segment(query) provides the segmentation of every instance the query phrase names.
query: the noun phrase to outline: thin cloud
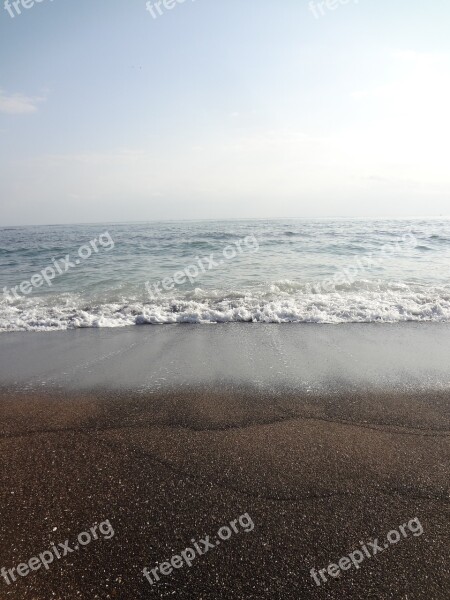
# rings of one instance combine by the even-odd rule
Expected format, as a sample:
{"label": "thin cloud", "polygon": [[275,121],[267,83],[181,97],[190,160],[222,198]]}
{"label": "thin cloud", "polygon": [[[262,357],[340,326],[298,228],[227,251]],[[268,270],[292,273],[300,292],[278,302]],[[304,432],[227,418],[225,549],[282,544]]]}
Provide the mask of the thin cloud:
{"label": "thin cloud", "polygon": [[11,114],[11,115],[28,114],[35,113],[38,109],[38,104],[46,99],[42,97],[33,97],[18,93],[8,94],[0,89],[0,113]]}

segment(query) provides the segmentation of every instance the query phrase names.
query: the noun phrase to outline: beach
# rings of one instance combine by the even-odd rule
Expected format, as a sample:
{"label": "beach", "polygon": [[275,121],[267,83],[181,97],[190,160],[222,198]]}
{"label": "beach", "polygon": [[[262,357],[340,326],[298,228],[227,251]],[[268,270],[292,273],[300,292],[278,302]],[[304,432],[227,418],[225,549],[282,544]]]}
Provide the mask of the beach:
{"label": "beach", "polygon": [[[0,581],[1,597],[40,600],[46,598],[229,598],[238,599],[359,598],[447,599],[450,582],[448,542],[449,502],[449,325],[412,323],[397,325],[276,325],[172,326],[57,332],[50,334],[3,334],[0,338],[2,539],[0,565],[10,569],[62,541],[71,540],[97,522],[108,520],[115,532],[111,539],[100,539],[12,582]],[[245,514],[250,516],[255,529],[239,532],[204,555],[150,584],[142,570],[151,569]],[[406,530],[408,535],[334,577],[314,579],[310,572],[325,569],[374,539],[385,540],[387,533],[418,518],[423,532]]]}
{"label": "beach", "polygon": [[274,3],[232,1],[145,0],[141,2],[4,0],[0,28],[5,63],[0,82],[0,507],[0,600],[450,600],[450,175],[444,142],[450,135],[450,3],[406,3],[329,0]]}

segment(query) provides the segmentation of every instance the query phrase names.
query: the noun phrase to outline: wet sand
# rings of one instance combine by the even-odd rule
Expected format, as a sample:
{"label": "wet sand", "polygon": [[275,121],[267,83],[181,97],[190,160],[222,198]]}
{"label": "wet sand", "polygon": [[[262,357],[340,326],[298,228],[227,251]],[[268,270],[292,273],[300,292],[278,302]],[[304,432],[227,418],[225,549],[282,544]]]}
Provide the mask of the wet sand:
{"label": "wet sand", "polygon": [[[2,516],[0,567],[12,568],[67,538],[72,541],[96,522],[109,520],[115,533],[111,540],[98,540],[9,585],[0,577],[0,597],[25,600],[93,598],[280,599],[448,599],[450,586],[449,518],[450,406],[448,399],[450,328],[334,328],[263,328],[151,328],[25,336],[0,336],[0,382],[0,512]],[[254,531],[238,534],[151,587],[141,572],[178,554],[196,540],[210,534],[247,512],[255,524]],[[309,571],[323,569],[361,547],[360,541],[384,540],[387,533],[417,517],[424,528],[421,536],[412,534],[351,569],[317,587]]]}

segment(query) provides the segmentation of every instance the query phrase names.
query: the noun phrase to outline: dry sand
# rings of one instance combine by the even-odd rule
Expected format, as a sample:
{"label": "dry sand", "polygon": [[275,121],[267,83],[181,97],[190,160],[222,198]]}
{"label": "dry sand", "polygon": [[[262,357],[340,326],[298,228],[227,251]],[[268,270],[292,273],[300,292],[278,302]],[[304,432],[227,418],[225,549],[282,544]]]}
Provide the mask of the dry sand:
{"label": "dry sand", "polygon": [[[185,395],[131,398],[124,396],[22,396],[9,393],[1,399],[3,430],[1,441],[2,538],[0,565],[10,568],[49,548],[53,542],[71,541],[97,521],[110,520],[116,534],[111,540],[97,541],[51,565],[48,572],[37,571],[8,586],[2,580],[0,598],[28,599],[123,598],[224,598],[237,599],[362,598],[447,599],[450,587],[449,564],[449,421],[443,394],[429,399],[391,396],[338,399],[346,419],[339,420],[330,414],[330,399],[258,397],[249,390],[224,390],[219,394],[201,389]],[[211,535],[243,513],[249,513],[256,526],[252,533],[241,533],[194,562],[194,567],[181,569],[151,588],[141,570],[171,558],[190,544],[190,539]],[[308,575],[311,568],[322,568],[359,548],[359,542],[379,537],[418,516],[425,532],[419,537],[410,537],[319,588]],[[406,424],[387,423],[384,407],[408,402],[415,408]],[[431,420],[427,403],[437,407]]]}

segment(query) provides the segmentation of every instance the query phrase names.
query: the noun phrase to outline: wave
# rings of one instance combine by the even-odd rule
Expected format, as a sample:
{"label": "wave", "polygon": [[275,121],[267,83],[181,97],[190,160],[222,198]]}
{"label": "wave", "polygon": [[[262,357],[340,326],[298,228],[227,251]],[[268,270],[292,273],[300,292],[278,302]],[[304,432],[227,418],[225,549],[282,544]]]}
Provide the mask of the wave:
{"label": "wave", "polygon": [[29,298],[12,303],[0,302],[0,331],[46,331],[96,327],[119,327],[135,325],[189,323],[205,324],[238,322],[246,323],[394,323],[410,321],[423,322],[450,322],[450,286],[432,287],[416,284],[393,283],[389,284],[371,281],[360,281],[350,285],[336,285],[326,293],[313,293],[306,284],[284,280],[267,285],[259,289],[243,290],[204,290],[200,288],[177,295],[162,295],[152,299],[122,296],[108,301],[87,301],[84,297],[68,294],[50,298]]}

